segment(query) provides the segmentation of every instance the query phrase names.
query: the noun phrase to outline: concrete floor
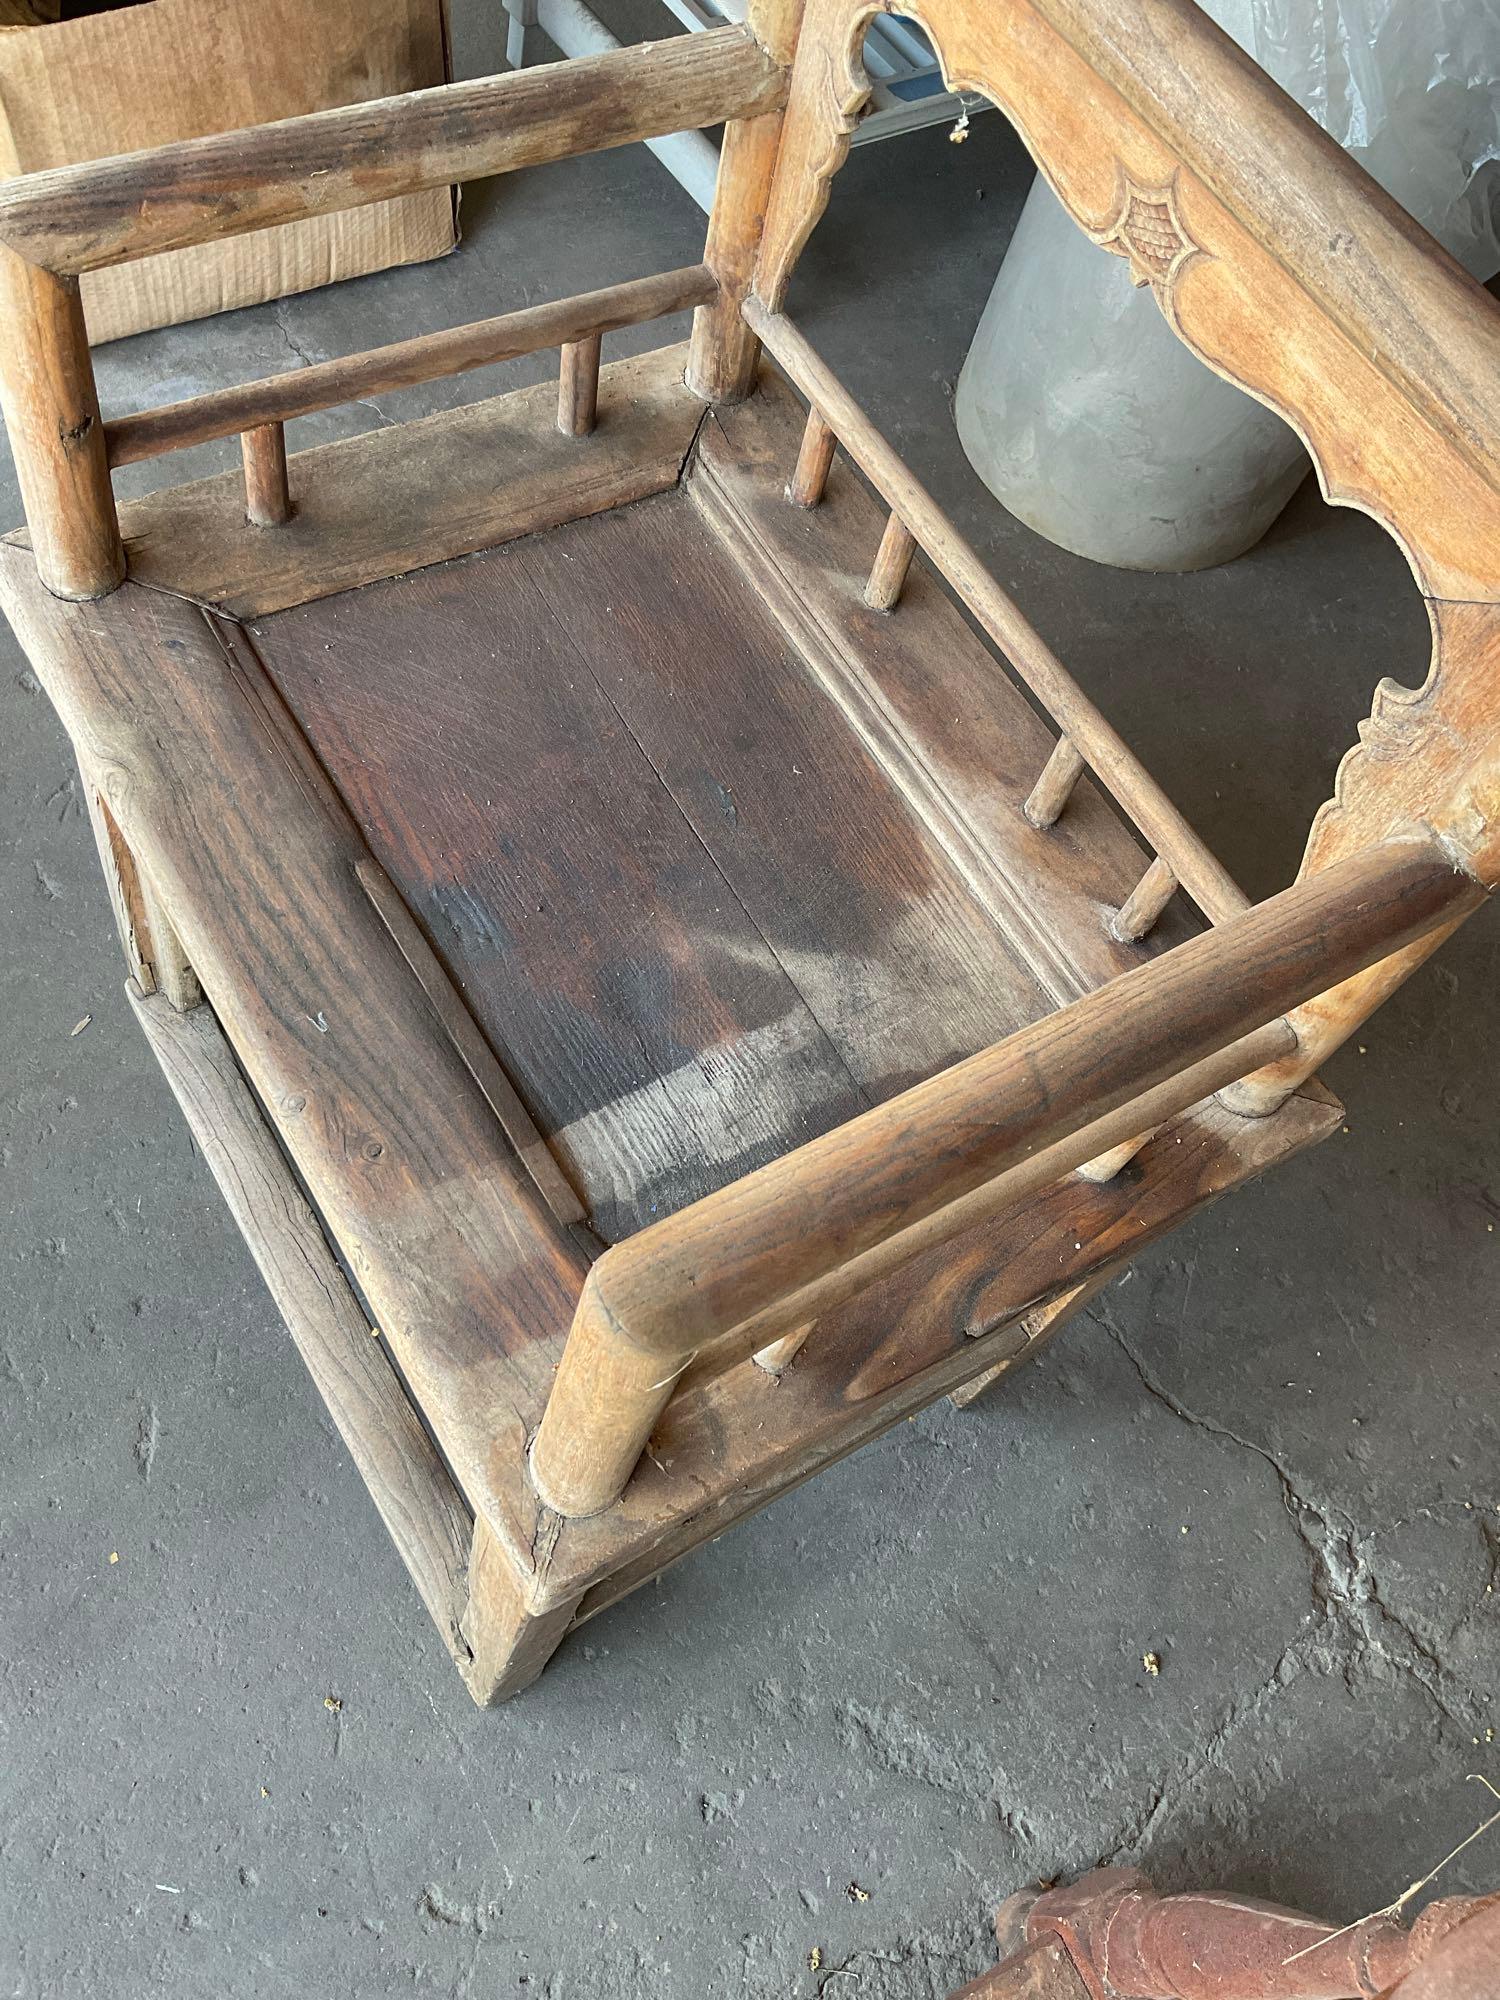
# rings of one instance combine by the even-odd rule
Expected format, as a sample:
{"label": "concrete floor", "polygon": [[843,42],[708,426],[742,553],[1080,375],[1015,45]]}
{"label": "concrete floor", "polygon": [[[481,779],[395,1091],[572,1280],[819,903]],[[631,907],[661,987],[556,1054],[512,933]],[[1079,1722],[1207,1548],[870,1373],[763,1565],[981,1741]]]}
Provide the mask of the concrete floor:
{"label": "concrete floor", "polygon": [[[1500,1073],[1491,1032],[1500,930],[1481,916],[1329,1072],[1350,1103],[1349,1132],[1156,1248],[1004,1393],[963,1417],[944,1406],[822,1477],[589,1627],[521,1703],[484,1715],[470,1707],[129,1020],[107,908],[65,738],[8,636],[0,684],[0,1249],[8,1287],[1,1342],[0,1571],[5,1741],[0,1822],[0,1992],[10,1996],[387,1995],[651,1996],[940,1996],[989,1963],[988,1912],[1017,1885],[1131,1857],[1170,1882],[1227,1882],[1351,1917],[1396,1895],[1494,1805],[1466,1773],[1496,1779],[1500,1546],[1495,1299],[1500,1257]],[[1117,574],[1062,555],[1008,520],[968,471],[950,425],[953,381],[1030,174],[1016,140],[992,117],[957,149],[939,132],[855,154],[797,283],[804,323],[1251,892],[1281,887],[1379,675],[1422,678],[1426,625],[1397,552],[1369,522],[1303,494],[1252,558],[1187,580]],[[609,154],[470,192],[462,252],[445,263],[118,345],[98,357],[112,412],[695,257],[702,219],[648,157]],[[304,442],[474,394],[456,383],[306,423]],[[460,68],[496,67],[497,24],[461,14]],[[1496,1837],[1448,1871],[1452,1889],[1500,1876]],[[229,461],[209,448],[165,477]],[[8,470],[0,518],[20,518]]]}

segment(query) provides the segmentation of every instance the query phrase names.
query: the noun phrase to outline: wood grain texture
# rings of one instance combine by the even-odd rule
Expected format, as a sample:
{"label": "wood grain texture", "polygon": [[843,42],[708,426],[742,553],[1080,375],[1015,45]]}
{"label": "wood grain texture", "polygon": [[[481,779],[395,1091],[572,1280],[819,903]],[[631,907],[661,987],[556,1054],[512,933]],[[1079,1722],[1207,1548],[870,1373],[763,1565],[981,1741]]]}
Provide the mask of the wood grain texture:
{"label": "wood grain texture", "polygon": [[570,1627],[577,1608],[577,1599],[556,1601],[539,1611],[531,1609],[530,1579],[517,1568],[507,1550],[482,1520],[475,1523],[468,1598],[463,1617],[463,1636],[472,1656],[464,1675],[475,1701],[483,1706],[509,1699],[533,1683]]}
{"label": "wood grain texture", "polygon": [[700,308],[695,319],[686,379],[693,392],[710,402],[737,401],[754,390],[760,345],[745,323],[740,309],[752,282],[781,130],[780,112],[770,112],[751,120],[733,120],[725,130],[705,249],[705,261],[717,279],[717,295],[711,303]]}
{"label": "wood grain texture", "polygon": [[865,1101],[837,1051],[620,714],[616,684],[630,663],[620,635],[654,629],[672,603],[656,570],[661,535],[637,544],[644,562],[602,569],[594,560],[597,532],[660,507],[678,519],[680,503],[668,495],[564,537],[557,560],[565,596],[589,602],[615,636],[599,673],[570,638],[559,597],[536,583],[523,545],[291,611],[259,628],[258,646],[378,858],[402,892],[606,1239],[629,1233],[859,1110]]}
{"label": "wood grain texture", "polygon": [[1219,922],[1244,910],[1247,899],[1114,728],[1109,724],[941,510],[800,332],[784,316],[768,313],[753,296],[745,305],[746,319],[811,404],[808,439],[818,426],[829,425],[893,512],[898,513],[930,560],[1156,850],[1163,855],[1208,918]]}
{"label": "wood grain texture", "polygon": [[471,1526],[468,1512],[345,1279],[251,1094],[210,1009],[179,1016],[161,997],[145,997],[132,992],[133,1009],[212,1175],[415,1584],[449,1650],[467,1671],[470,1655],[460,1631]]}
{"label": "wood grain texture", "polygon": [[[1494,552],[1500,541],[1500,308],[1188,0],[1021,0],[1001,10],[961,0],[923,0],[916,12],[938,47],[951,85],[984,93],[1007,114],[1065,205],[1097,243],[1130,257],[1136,280],[1150,282],[1174,330],[1211,366],[1276,408],[1309,444],[1327,497],[1369,511],[1398,539],[1428,595],[1493,601],[1500,593]],[[780,307],[793,264],[823,208],[869,86],[855,59],[863,27],[878,10],[869,0],[809,0],[754,289],[771,308]],[[1178,247],[1160,253],[1164,224]]]}
{"label": "wood grain texture", "polygon": [[300,452],[289,461],[297,512],[275,535],[246,525],[242,482],[237,474],[205,479],[125,503],[121,515],[132,578],[250,619],[610,509],[676,484],[704,408],[682,385],[685,345],[607,364],[601,371],[597,427],[583,447],[556,430],[556,389],[548,383]]}
{"label": "wood grain texture", "polygon": [[[502,1492],[507,1454],[519,1467],[525,1438],[539,1416],[586,1262],[546,1209],[355,876],[364,847],[239,633],[228,651],[198,608],[131,583],[80,613],[44,592],[24,552],[0,546],[0,599],[71,735],[85,749],[124,837],[166,900],[196,971],[290,1158],[343,1253],[470,1506],[503,1534],[515,1508]],[[524,1568],[529,1544],[513,1551]]]}
{"label": "wood grain texture", "polygon": [[785,97],[785,75],[744,28],[732,27],[308,114],[275,123],[178,142],[136,154],[32,174],[0,186],[0,241],[34,265],[72,275],[154,254],[552,160],[774,110]]}
{"label": "wood grain texture", "polygon": [[[886,513],[847,463],[834,467],[822,505],[809,515],[787,504],[781,487],[802,426],[801,406],[779,377],[767,369],[757,398],[717,414],[702,428],[687,487],[706,522],[763,597],[841,719],[888,777],[1052,1003],[1061,1005],[1139,963],[1139,952],[1110,936],[1106,916],[1124,900],[1149,859],[1090,781],[1081,782],[1069,812],[1047,833],[1028,825],[1022,805],[1049,752],[1049,733],[923,560],[913,562],[900,606],[891,615],[873,611],[864,601],[865,571],[882,535]],[[1148,948],[1179,942],[1199,927],[1191,911],[1174,907]]]}
{"label": "wood grain texture", "polygon": [[562,344],[561,351],[557,427],[566,436],[581,438],[590,435],[596,424],[601,346],[601,335],[596,331]]}
{"label": "wood grain texture", "polygon": [[1031,1351],[1032,1334],[1017,1319],[1102,1271],[1116,1271],[1148,1244],[1223,1193],[1338,1131],[1343,1113],[1327,1092],[1314,1084],[1267,1120],[1246,1120],[1210,1103],[1173,1122],[1117,1181],[1102,1189],[1065,1179],[906,1268],[820,1323],[780,1383],[750,1364],[683,1390],[671,1404],[619,1505],[606,1514],[557,1526],[534,1499],[531,1519],[552,1537],[545,1565],[534,1580],[535,1601],[566,1600],[585,1587],[579,1620],[594,1615],[679,1557],[832,1462],[997,1364],[1019,1365]]}
{"label": "wood grain texture", "polygon": [[[590,1271],[531,1456],[533,1485],[549,1507],[573,1518],[600,1513],[619,1498],[680,1380],[709,1380],[866,1293],[875,1293],[891,1274],[1011,1211],[1029,1193],[1065,1180],[1097,1150],[1153,1130],[1238,1077],[1296,1045],[1286,1022],[1271,1022],[1103,1116],[1077,1125],[1063,1139],[1021,1146],[994,1175],[906,1227],[887,1229],[862,1251],[852,1247],[861,1197],[858,1162],[850,1162],[849,1185],[806,1182],[807,1204],[799,1235],[787,1239],[784,1268],[791,1270],[803,1244],[825,1220],[851,1242],[850,1254],[831,1257],[820,1278],[784,1290],[770,1283],[758,1308],[696,1345],[671,1346],[671,1319],[692,1320],[698,1284],[713,1284],[709,1258],[699,1259],[701,1276],[626,1271],[623,1289],[609,1252]],[[639,1309],[640,1294],[656,1291],[658,1345],[632,1341],[633,1330],[651,1317]],[[789,1179],[818,1161],[817,1145],[782,1163]],[[622,1321],[620,1292],[639,1279],[634,1319]],[[740,1185],[752,1200],[773,1178],[768,1172]],[[730,1262],[744,1242],[727,1228],[723,1256]],[[702,1202],[687,1214],[689,1228],[708,1211]],[[955,1120],[955,1153],[963,1143],[962,1129]],[[647,1237],[661,1242],[662,1224]]]}
{"label": "wood grain texture", "polygon": [[[688,501],[673,495],[530,542],[516,554],[725,883],[729,897],[788,974],[865,1103],[878,1101],[1048,1011],[1052,994],[963,878],[915,805],[855,734],[722,542]],[[926,672],[949,692],[944,670],[929,652]],[[811,1120],[785,1131],[788,1145],[811,1133]]]}
{"label": "wood grain texture", "polygon": [[252,526],[277,528],[290,519],[293,511],[289,487],[284,427],[279,421],[271,421],[243,431],[241,436],[246,502],[246,519]]}
{"label": "wood grain texture", "polygon": [[100,597],[114,589],[124,575],[125,564],[105,453],[103,430],[77,281],[38,271],[8,250],[0,251],[0,396],[22,500],[32,529],[38,570],[49,591],[75,601]]}
{"label": "wood grain texture", "polygon": [[138,867],[102,795],[86,754],[77,754],[79,777],[128,974],[145,995],[156,991],[152,940]]}
{"label": "wood grain texture", "polygon": [[[1432,825],[1460,863],[1490,888],[1500,886],[1500,700],[1500,605],[1428,603],[1434,644],[1427,678],[1415,691],[1387,679],[1377,689],[1371,716],[1337,770],[1334,794],[1314,819],[1301,869],[1302,879],[1336,863],[1361,846],[1418,822]],[[1236,1086],[1228,1100],[1251,1115],[1265,1114],[1320,1065],[1458,926],[1453,924],[1314,999],[1292,1016],[1299,1039],[1298,1053]]]}
{"label": "wood grain texture", "polygon": [[[1118,1273],[1113,1267],[1096,1273],[1083,1284],[1022,1316],[1021,1325],[1027,1337],[1026,1358],[1030,1357],[1083,1311],[1091,1299],[1116,1278]],[[964,1410],[972,1407],[1008,1376],[1015,1364],[1015,1358],[998,1361],[950,1392],[948,1399],[953,1408]]]}
{"label": "wood grain texture", "polygon": [[654,275],[350,355],[111,420],[104,426],[109,462],[116,467],[272,422],[281,423],[350,401],[380,395],[624,327],[644,323],[704,303],[716,295],[715,281],[705,266],[693,266]]}

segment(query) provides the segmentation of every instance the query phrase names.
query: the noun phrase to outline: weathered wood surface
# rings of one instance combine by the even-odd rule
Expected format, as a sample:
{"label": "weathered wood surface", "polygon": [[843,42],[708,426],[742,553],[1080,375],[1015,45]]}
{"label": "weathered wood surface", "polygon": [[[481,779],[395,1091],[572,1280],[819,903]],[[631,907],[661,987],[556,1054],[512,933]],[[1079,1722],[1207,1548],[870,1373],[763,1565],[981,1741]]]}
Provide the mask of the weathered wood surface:
{"label": "weathered wood surface", "polygon": [[0,392],[13,460],[28,520],[33,524],[37,567],[49,590],[66,599],[93,599],[112,591],[124,575],[124,558],[106,459],[103,431],[77,280],[55,277],[26,264],[12,252],[0,247]]}
{"label": "weathered wood surface", "polygon": [[[1114,728],[1105,719],[1005,591],[801,333],[783,316],[768,312],[753,296],[744,307],[748,322],[811,403],[805,454],[830,426],[894,513],[899,514],[925,553],[1148,840],[1168,860],[1205,915],[1219,922],[1244,910],[1246,898]],[[813,504],[802,492],[803,479],[819,468],[799,458],[791,495],[801,505]]]}
{"label": "weathered wood surface", "polygon": [[71,735],[84,749],[124,838],[166,900],[190,958],[287,1152],[346,1259],[469,1504],[503,1534],[514,1505],[501,1491],[541,1410],[586,1262],[545,1207],[356,877],[364,847],[239,633],[229,651],[194,605],[130,583],[84,613],[44,592],[24,551],[0,546],[0,600]]}
{"label": "weathered wood surface", "polygon": [[421,928],[380,864],[371,856],[357,861],[355,872],[400,953],[421,986],[443,1030],[500,1123],[513,1149],[559,1222],[567,1226],[584,1220],[582,1205],[531,1120],[513,1086],[454,987]]}
{"label": "weathered wood surface", "polygon": [[[855,735],[722,542],[687,501],[673,496],[530,543],[517,552],[567,634],[724,881],[730,909],[740,908],[800,992],[865,1103],[879,1100],[1049,1010],[1051,991],[965,881],[915,803]],[[942,697],[952,692],[946,667],[928,647],[924,667]]]}
{"label": "weathered wood surface", "polygon": [[156,992],[157,984],[153,960],[155,951],[136,863],[101,795],[87,752],[75,749],[83,792],[127,972],[145,995]]}
{"label": "weathered wood surface", "polygon": [[[1096,1273],[1083,1284],[1022,1316],[1021,1325],[1027,1337],[1026,1358],[1030,1358],[1083,1311],[1089,1302],[1119,1274],[1113,1266]],[[981,1400],[1011,1372],[1014,1359],[999,1361],[949,1392],[949,1401],[955,1409],[969,1409]]]}
{"label": "weathered wood surface", "polygon": [[1016,1317],[1086,1281],[1092,1271],[1114,1271],[1201,1206],[1339,1129],[1343,1113],[1322,1086],[1311,1085],[1268,1120],[1246,1120],[1209,1103],[1169,1125],[1118,1180],[1101,1189],[1064,1179],[958,1242],[936,1250],[821,1322],[780,1382],[750,1364],[683,1391],[668,1408],[624,1497],[609,1513],[561,1526],[533,1500],[532,1526],[546,1524],[553,1541],[532,1585],[538,1606],[586,1591],[578,1617],[590,1617],[675,1560],[843,1455],[998,1363],[1016,1366],[1032,1351],[1033,1334]]}
{"label": "weathered wood surface", "polygon": [[[598,1514],[620,1498],[654,1427],[684,1379],[707,1381],[751,1357],[774,1355],[848,1301],[878,1288],[895,1271],[1013,1211],[1028,1194],[1066,1179],[1101,1149],[1149,1133],[1239,1076],[1294,1046],[1295,1038],[1285,1022],[1272,1022],[1055,1143],[1037,1142],[966,1194],[825,1269],[821,1279],[784,1293],[771,1289],[768,1301],[700,1346],[678,1346],[641,1344],[632,1340],[630,1321],[621,1322],[614,1266],[600,1260],[586,1281],[566,1350],[532,1453],[532,1480],[547,1505],[572,1518]],[[815,1185],[809,1173],[808,1215],[817,1218],[842,1204],[846,1215],[857,1208],[860,1192]],[[736,1241],[726,1234],[726,1261],[735,1255]],[[803,1169],[816,1162],[817,1152],[804,1149]],[[712,1283],[707,1259],[701,1259],[704,1283]],[[788,1264],[797,1254],[788,1238]],[[671,1312],[665,1293],[657,1303]]]}
{"label": "weathered wood surface", "polygon": [[[985,1208],[1051,1166],[1062,1173],[1243,1073],[1237,1048],[1210,1081],[1199,1076],[1249,1031],[1484,900],[1484,893],[1432,838],[1384,844],[1321,873],[779,1159],[610,1250],[591,1267],[532,1455],[533,1476],[551,1506],[574,1515],[598,1511],[620,1492],[663,1407],[666,1386],[685,1363],[724,1368],[888,1275],[923,1244],[950,1239],[970,1216],[966,1200]],[[611,1393],[595,1398],[590,1385],[603,1378]],[[1184,1089],[1176,1104],[1152,1095]]]}
{"label": "weathered wood surface", "polygon": [[[885,513],[847,462],[835,466],[822,504],[809,514],[787,504],[782,488],[801,427],[801,405],[770,369],[756,399],[716,413],[701,432],[687,487],[703,517],[762,595],[839,715],[894,784],[1053,1004],[1064,1003],[1139,963],[1142,951],[1111,936],[1106,916],[1126,899],[1148,858],[1090,780],[1078,784],[1066,812],[1044,833],[1027,822],[1021,806],[1049,755],[1050,734],[921,558],[912,563],[898,609],[879,614],[864,602],[866,571],[882,536]],[[1151,950],[1185,939],[1199,926],[1192,912],[1175,906],[1148,943]]]}
{"label": "weathered wood surface", "polygon": [[[1428,594],[1460,600],[1500,597],[1493,554],[1500,532],[1500,307],[1189,0],[1018,0],[1000,10],[967,0],[927,0],[922,13],[953,86],[984,93],[1007,114],[1067,208],[1100,245],[1129,258],[1135,282],[1152,285],[1169,322],[1196,354],[1282,412],[1310,446],[1328,497],[1369,511],[1397,537]],[[779,309],[796,258],[823,209],[869,86],[855,59],[872,0],[808,0],[754,291]]]}
{"label": "weathered wood surface", "polygon": [[586,336],[644,323],[705,303],[717,295],[713,275],[702,265],[669,271],[319,363],[111,420],[104,427],[110,465],[119,466],[271,423],[282,423],[354,400],[365,399],[580,340]]}
{"label": "weathered wood surface", "polygon": [[703,413],[703,404],[682,386],[685,344],[610,363],[601,370],[597,428],[584,447],[557,432],[555,386],[544,384],[296,453],[289,462],[297,509],[290,521],[273,533],[246,524],[243,481],[237,472],[202,480],[130,501],[120,509],[132,578],[251,619],[612,508],[675,485]]}
{"label": "weathered wood surface", "polygon": [[620,636],[664,615],[654,570],[660,537],[638,545],[648,563],[608,578],[626,597],[606,598],[592,561],[595,522],[561,556],[566,592],[597,599],[599,616],[616,621],[603,683],[566,634],[560,602],[532,578],[523,545],[289,612],[261,627],[258,645],[375,853],[414,910],[539,1127],[552,1140],[601,1235],[625,1234],[860,1110],[864,1101],[827,1036],[625,724],[612,697],[629,661]]}
{"label": "weathered wood surface", "polygon": [[537,1678],[566,1632],[576,1612],[577,1600],[564,1597],[535,1612],[530,1608],[534,1577],[518,1567],[505,1546],[482,1520],[476,1522],[469,1576],[469,1596],[463,1619],[463,1635],[472,1656],[464,1674],[472,1694],[480,1706],[502,1701],[524,1690]]}
{"label": "weathered wood surface", "polygon": [[262,1116],[210,1009],[179,1016],[161,997],[145,997],[137,989],[131,996],[135,1013],[220,1192],[434,1622],[453,1656],[467,1669],[470,1657],[460,1629],[471,1528],[469,1513],[372,1331]]}
{"label": "weathered wood surface", "polygon": [[[1377,690],[1372,715],[1338,769],[1333,797],[1314,818],[1301,870],[1303,878],[1333,864],[1360,846],[1416,821],[1432,823],[1460,861],[1489,886],[1500,887],[1500,604],[1428,604],[1434,643],[1428,675],[1419,689],[1409,689],[1387,679]],[[1300,1043],[1297,1053],[1235,1087],[1228,1099],[1243,1111],[1262,1115],[1324,1062],[1446,938],[1445,929],[1314,999],[1292,1016]],[[1493,560],[1500,572],[1499,543]]]}
{"label": "weathered wood surface", "polygon": [[565,435],[576,438],[586,437],[592,433],[597,419],[598,384],[602,342],[599,332],[593,332],[561,345],[558,412],[558,428]]}
{"label": "weathered wood surface", "polygon": [[785,73],[741,26],[335,108],[256,127],[182,141],[137,154],[35,173],[0,186],[0,243],[42,268],[75,275],[153,254],[566,157],[772,111],[785,99]]}
{"label": "weathered wood surface", "polygon": [[760,345],[743,320],[741,308],[752,280],[781,130],[780,112],[770,112],[751,120],[735,120],[726,127],[705,248],[705,261],[717,280],[716,298],[696,314],[686,379],[693,392],[710,402],[735,401],[753,391]]}
{"label": "weathered wood surface", "polygon": [[271,421],[249,428],[235,427],[241,434],[247,521],[257,527],[277,527],[289,520],[293,511],[289,486],[284,426],[278,421]]}

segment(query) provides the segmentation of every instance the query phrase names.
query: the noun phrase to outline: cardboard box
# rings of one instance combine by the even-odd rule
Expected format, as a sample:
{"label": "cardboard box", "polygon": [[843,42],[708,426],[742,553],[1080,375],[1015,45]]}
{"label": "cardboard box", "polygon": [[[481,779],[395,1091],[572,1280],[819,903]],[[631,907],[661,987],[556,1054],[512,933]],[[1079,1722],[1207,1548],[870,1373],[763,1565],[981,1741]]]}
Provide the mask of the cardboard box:
{"label": "cardboard box", "polygon": [[[447,78],[444,0],[141,0],[77,18],[45,19],[77,10],[65,0],[0,0],[0,172],[25,173],[438,84]],[[445,254],[456,241],[452,190],[441,189],[85,274],[82,293],[91,339],[96,342],[321,286],[336,280]]]}

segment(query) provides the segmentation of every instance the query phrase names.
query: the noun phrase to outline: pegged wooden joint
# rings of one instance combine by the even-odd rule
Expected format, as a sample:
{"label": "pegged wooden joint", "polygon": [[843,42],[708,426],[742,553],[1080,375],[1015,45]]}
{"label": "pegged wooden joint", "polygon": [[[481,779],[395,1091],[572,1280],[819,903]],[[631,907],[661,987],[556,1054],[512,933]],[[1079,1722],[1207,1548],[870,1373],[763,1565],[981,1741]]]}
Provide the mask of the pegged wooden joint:
{"label": "pegged wooden joint", "polygon": [[787,497],[793,505],[806,509],[816,507],[823,499],[837,444],[837,437],[832,428],[815,408],[810,410],[796,465],[787,489]]}
{"label": "pegged wooden joint", "polygon": [[1156,857],[1126,901],[1112,918],[1109,927],[1112,934],[1121,942],[1139,942],[1150,933],[1179,887],[1177,875],[1165,861]]}
{"label": "pegged wooden joint", "polygon": [[588,436],[596,427],[602,342],[602,333],[594,332],[562,345],[559,390],[558,428],[565,436],[578,437]]}
{"label": "pegged wooden joint", "polygon": [[269,422],[241,433],[241,443],[246,493],[246,518],[253,526],[267,527],[283,525],[290,520],[293,510],[290,492],[283,422]]}
{"label": "pegged wooden joint", "polygon": [[1024,816],[1039,831],[1053,826],[1065,807],[1085,766],[1085,759],[1065,734],[1058,741],[1023,808]]}
{"label": "pegged wooden joint", "polygon": [[893,610],[901,598],[918,544],[898,515],[892,512],[883,536],[864,593],[864,600],[870,608],[885,612]]}

